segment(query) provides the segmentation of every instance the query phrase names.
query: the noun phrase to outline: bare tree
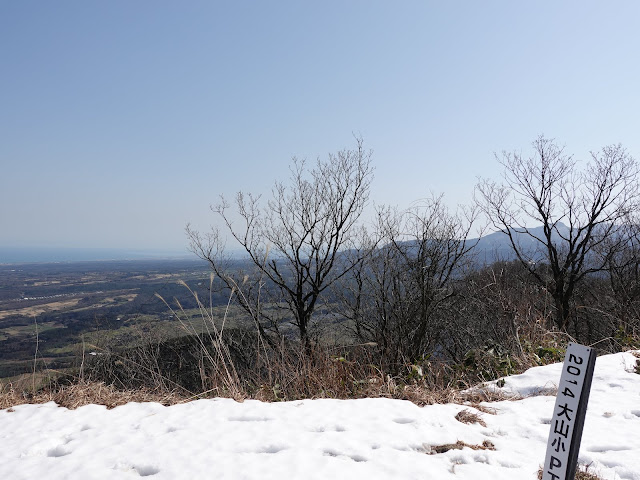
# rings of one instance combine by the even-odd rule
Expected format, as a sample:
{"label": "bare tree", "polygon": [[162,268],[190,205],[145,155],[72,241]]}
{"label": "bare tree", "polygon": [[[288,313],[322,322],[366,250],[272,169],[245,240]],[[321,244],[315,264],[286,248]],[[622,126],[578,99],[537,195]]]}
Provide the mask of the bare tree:
{"label": "bare tree", "polygon": [[639,329],[640,311],[640,224],[636,216],[624,224],[618,236],[622,241],[618,247],[614,249],[612,254],[608,243],[619,239],[609,239],[602,249],[606,256],[609,284],[614,302],[614,308],[616,324],[619,333],[635,335]]}
{"label": "bare tree", "polygon": [[[478,204],[494,225],[506,235],[516,256],[529,272],[551,295],[555,304],[555,323],[558,328],[566,330],[571,316],[571,303],[577,288],[588,274],[604,270],[610,257],[620,245],[618,233],[622,223],[631,211],[638,207],[638,164],[620,145],[604,147],[600,152],[591,152],[591,161],[581,170],[577,162],[552,140],[541,136],[533,142],[534,154],[525,158],[521,154],[504,152],[498,160],[504,168],[504,181],[500,183],[482,178],[476,188]],[[607,241],[607,251],[600,255],[594,254]]]}
{"label": "bare tree", "polygon": [[302,344],[309,346],[309,329],[312,317],[324,292],[335,282],[349,272],[360,259],[344,255],[344,251],[354,247],[354,241],[359,219],[368,200],[370,183],[372,179],[371,153],[364,150],[362,140],[358,138],[356,150],[343,150],[323,161],[318,159],[313,169],[307,169],[307,162],[294,159],[288,184],[276,183],[266,205],[261,203],[259,197],[238,193],[235,200],[237,213],[241,219],[241,225],[233,225],[228,203],[224,198],[212,210],[220,216],[230,234],[247,254],[255,271],[241,280],[233,276],[226,261],[220,233],[215,227],[209,235],[201,235],[187,227],[192,251],[209,262],[213,270],[233,289],[240,289],[240,283],[247,285],[240,303],[257,321],[269,318],[260,307],[260,294],[268,294],[271,301],[278,306],[284,304],[293,317],[292,322],[297,328]]}
{"label": "bare tree", "polygon": [[441,335],[446,318],[445,308],[456,294],[455,282],[461,279],[470,252],[475,244],[467,240],[475,215],[473,211],[450,212],[443,203],[441,195],[426,200],[420,204],[401,212],[391,208],[380,209],[377,236],[382,245],[374,250],[365,264],[352,272],[350,301],[345,310],[354,323],[356,335],[363,341],[377,343],[380,352],[382,363],[392,367],[404,361],[412,361],[432,353],[446,341]]}

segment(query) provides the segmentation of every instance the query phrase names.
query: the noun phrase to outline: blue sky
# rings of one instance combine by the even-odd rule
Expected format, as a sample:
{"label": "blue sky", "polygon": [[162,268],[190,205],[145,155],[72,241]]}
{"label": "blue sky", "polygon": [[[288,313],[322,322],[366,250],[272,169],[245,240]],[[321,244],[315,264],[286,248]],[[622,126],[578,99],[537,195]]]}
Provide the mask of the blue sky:
{"label": "blue sky", "polygon": [[331,1],[309,2],[28,1],[0,2],[0,246],[88,247],[184,250],[188,244],[183,230],[188,221],[201,230],[217,220],[208,208],[222,193],[230,197],[238,190],[268,194],[273,181],[286,178],[291,156],[314,158],[354,145],[353,133],[361,135],[372,152],[377,175],[372,186],[372,201],[404,207],[431,193],[444,193],[448,204],[470,203],[477,176],[497,177],[500,171],[493,152],[515,149],[526,153],[538,134],[554,137],[579,159],[610,143],[622,143],[634,157],[640,158],[640,1],[434,2]]}

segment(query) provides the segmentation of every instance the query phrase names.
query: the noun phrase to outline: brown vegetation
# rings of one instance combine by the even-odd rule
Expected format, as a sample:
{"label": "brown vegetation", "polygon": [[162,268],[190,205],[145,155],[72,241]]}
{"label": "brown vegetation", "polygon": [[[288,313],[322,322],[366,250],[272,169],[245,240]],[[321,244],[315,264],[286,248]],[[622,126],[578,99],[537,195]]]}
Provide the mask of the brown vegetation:
{"label": "brown vegetation", "polygon": [[461,450],[466,447],[475,450],[495,450],[495,447],[491,441],[485,440],[482,444],[478,445],[469,444],[459,440],[456,443],[432,446],[429,449],[428,453],[432,455],[444,453],[450,450]]}
{"label": "brown vegetation", "polygon": [[[579,466],[575,474],[574,480],[601,480],[603,478],[594,473],[590,463],[586,465]],[[538,471],[537,476],[538,480],[541,480],[543,477],[543,470],[541,466]]]}
{"label": "brown vegetation", "polygon": [[0,311],[0,320],[7,317],[16,315],[28,317],[34,317],[42,314],[46,312],[55,311],[76,306],[80,302],[80,298],[73,299],[53,302],[51,302],[17,309]]}
{"label": "brown vegetation", "polygon": [[166,405],[178,403],[186,399],[175,392],[161,392],[143,389],[118,390],[112,385],[107,385],[102,382],[92,382],[77,380],[76,382],[65,385],[57,385],[43,388],[34,392],[29,391],[29,387],[12,383],[5,385],[0,384],[0,409],[9,409],[14,406],[24,404],[40,404],[52,401],[62,407],[73,409],[90,404],[102,405],[111,408],[131,402],[157,402]]}
{"label": "brown vegetation", "polygon": [[468,409],[464,409],[456,414],[455,418],[462,423],[469,424],[477,423],[486,428],[486,422],[476,413],[472,412]]}

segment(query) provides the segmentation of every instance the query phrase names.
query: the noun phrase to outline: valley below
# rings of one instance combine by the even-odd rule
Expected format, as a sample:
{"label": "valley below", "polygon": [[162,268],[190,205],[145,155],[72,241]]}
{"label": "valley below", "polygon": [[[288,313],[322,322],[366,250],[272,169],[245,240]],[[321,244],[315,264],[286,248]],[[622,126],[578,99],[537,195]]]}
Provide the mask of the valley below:
{"label": "valley below", "polygon": [[127,261],[110,261],[8,264],[0,265],[0,378],[9,378],[44,368],[61,371],[74,367],[87,355],[96,355],[113,348],[123,348],[156,338],[160,340],[185,334],[183,330],[159,295],[172,306],[179,302],[185,313],[197,323],[197,304],[192,293],[180,282],[184,282],[215,311],[226,307],[228,298],[222,293],[209,293],[210,279],[208,264],[193,260],[131,260]]}

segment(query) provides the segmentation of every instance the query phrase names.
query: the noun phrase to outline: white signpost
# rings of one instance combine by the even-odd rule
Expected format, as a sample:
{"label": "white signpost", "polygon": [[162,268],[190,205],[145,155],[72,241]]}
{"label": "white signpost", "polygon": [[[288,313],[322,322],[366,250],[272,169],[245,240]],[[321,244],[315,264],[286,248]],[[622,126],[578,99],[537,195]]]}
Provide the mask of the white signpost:
{"label": "white signpost", "polygon": [[543,468],[543,480],[573,480],[576,472],[578,455],[595,362],[596,354],[594,349],[575,343],[569,343],[566,353],[551,422],[545,461]]}

